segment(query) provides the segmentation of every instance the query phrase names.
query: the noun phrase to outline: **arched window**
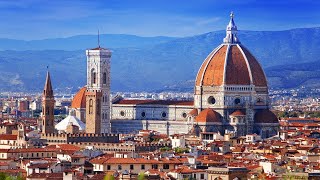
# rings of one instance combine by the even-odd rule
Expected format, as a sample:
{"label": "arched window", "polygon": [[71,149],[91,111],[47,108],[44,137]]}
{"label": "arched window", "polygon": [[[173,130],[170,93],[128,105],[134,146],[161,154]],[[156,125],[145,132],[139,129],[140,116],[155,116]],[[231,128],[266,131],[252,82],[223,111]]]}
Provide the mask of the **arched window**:
{"label": "arched window", "polygon": [[103,74],[103,84],[107,84],[107,79],[105,71]]}
{"label": "arched window", "polygon": [[96,74],[95,69],[92,69],[91,72],[91,84],[96,84]]}
{"label": "arched window", "polygon": [[91,98],[89,101],[89,114],[92,114],[93,112],[93,100]]}

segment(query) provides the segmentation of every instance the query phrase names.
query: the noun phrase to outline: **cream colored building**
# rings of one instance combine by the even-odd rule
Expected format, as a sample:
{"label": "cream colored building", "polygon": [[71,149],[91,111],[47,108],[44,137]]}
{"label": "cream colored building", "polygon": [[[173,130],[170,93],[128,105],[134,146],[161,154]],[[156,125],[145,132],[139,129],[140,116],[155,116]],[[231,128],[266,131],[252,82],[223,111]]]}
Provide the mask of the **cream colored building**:
{"label": "cream colored building", "polygon": [[165,172],[169,172],[169,170],[173,169],[177,166],[183,164],[183,162],[176,158],[164,158],[154,159],[134,158],[96,158],[90,161],[93,165],[93,171],[98,172],[114,170],[123,172],[125,171],[134,173],[138,173],[143,172],[150,169],[157,169],[161,170]]}

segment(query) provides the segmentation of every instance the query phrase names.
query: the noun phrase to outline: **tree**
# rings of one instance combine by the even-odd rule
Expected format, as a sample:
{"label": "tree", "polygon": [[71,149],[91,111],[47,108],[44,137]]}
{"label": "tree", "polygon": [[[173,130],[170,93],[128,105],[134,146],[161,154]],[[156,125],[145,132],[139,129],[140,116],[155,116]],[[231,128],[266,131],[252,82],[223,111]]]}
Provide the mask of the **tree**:
{"label": "tree", "polygon": [[160,149],[161,153],[162,152],[171,150],[171,148],[167,147],[163,147],[161,148]]}
{"label": "tree", "polygon": [[143,173],[139,173],[138,178],[138,180],[145,180],[146,178],[145,179],[145,174]]}
{"label": "tree", "polygon": [[187,153],[190,151],[186,148],[182,148],[178,147],[173,150],[177,153]]}
{"label": "tree", "polygon": [[104,178],[103,180],[114,180],[115,179],[113,175],[109,174],[107,174]]}

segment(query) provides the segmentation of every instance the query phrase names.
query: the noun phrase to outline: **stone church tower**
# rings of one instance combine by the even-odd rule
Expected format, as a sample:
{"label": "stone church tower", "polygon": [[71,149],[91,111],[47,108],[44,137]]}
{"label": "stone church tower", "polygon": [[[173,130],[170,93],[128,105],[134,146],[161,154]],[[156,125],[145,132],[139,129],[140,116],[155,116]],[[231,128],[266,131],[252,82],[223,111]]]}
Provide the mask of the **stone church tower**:
{"label": "stone church tower", "polygon": [[46,134],[47,133],[54,133],[54,107],[55,103],[51,81],[49,70],[47,73],[46,80],[43,92],[42,99],[42,133]]}
{"label": "stone church tower", "polygon": [[96,48],[87,50],[86,52],[87,58],[87,79],[86,102],[86,133],[110,133],[110,66],[111,52],[109,49],[101,48],[100,45]]}

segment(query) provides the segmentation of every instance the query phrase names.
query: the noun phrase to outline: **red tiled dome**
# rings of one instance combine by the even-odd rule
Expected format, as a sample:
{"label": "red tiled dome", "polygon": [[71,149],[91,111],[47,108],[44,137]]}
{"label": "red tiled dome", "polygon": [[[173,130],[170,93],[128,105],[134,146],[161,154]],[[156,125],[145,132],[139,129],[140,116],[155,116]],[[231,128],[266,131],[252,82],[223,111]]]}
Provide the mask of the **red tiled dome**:
{"label": "red tiled dome", "polygon": [[279,123],[277,116],[272,112],[270,110],[266,109],[262,110],[258,110],[255,114],[254,117],[254,123]]}
{"label": "red tiled dome", "polygon": [[212,109],[208,108],[209,109],[206,109],[200,112],[198,116],[197,116],[195,120],[197,121],[195,122],[202,123],[209,123],[207,122],[216,123],[221,123],[221,115],[217,112]]}
{"label": "red tiled dome", "polygon": [[210,86],[233,85],[250,85],[252,84],[256,86],[263,87],[267,87],[267,81],[264,73],[259,63],[249,51],[245,47],[240,44],[222,44],[212,51],[207,58],[206,58],[198,72],[195,85],[198,86]]}
{"label": "red tiled dome", "polygon": [[245,112],[244,114],[241,110],[237,110],[235,111],[231,114],[229,115],[232,116],[245,116]]}
{"label": "red tiled dome", "polygon": [[80,89],[76,94],[73,99],[71,106],[71,108],[78,108],[76,109],[82,108],[86,108],[86,95],[85,97],[86,89],[88,88],[84,87]]}

